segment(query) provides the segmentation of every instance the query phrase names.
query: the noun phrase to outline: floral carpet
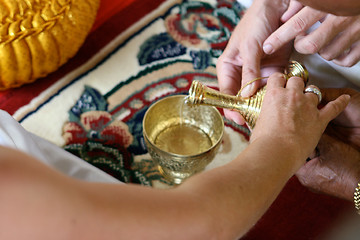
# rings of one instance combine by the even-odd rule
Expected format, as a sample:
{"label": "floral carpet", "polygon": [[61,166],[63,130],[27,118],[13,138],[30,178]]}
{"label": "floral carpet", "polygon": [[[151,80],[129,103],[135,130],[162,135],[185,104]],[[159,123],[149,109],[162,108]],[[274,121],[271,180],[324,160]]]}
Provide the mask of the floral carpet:
{"label": "floral carpet", "polygon": [[[10,113],[29,131],[52,142],[124,182],[162,188],[171,187],[171,184],[162,178],[147,151],[142,134],[142,120],[145,112],[152,103],[166,96],[178,94],[186,94],[193,80],[199,80],[211,87],[217,89],[216,61],[225,47],[232,31],[247,9],[234,0],[187,1],[183,0],[102,0],[95,25],[83,46],[75,57],[54,73],[29,85],[0,93],[0,107]],[[244,239],[315,239],[334,224],[348,204],[340,200],[313,193],[302,187],[294,176],[290,181],[267,213]],[[218,154],[208,168],[213,168],[229,162],[247,146],[250,132],[247,128],[224,119],[225,123],[225,135]]]}

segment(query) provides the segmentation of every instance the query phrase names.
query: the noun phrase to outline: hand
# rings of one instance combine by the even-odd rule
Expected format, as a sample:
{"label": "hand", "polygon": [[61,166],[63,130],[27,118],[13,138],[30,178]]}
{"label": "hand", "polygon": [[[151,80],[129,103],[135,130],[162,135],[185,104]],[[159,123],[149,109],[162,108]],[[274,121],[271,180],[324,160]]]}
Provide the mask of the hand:
{"label": "hand", "polygon": [[[275,71],[282,72],[284,67],[288,62],[291,50],[291,44],[287,45],[281,50],[269,56],[264,54],[262,48],[262,43],[273,31],[279,27],[280,17],[287,8],[287,4],[288,0],[280,0],[258,1],[255,0],[252,5],[247,11],[235,29],[224,52],[218,60],[217,68],[220,90],[225,93],[233,95],[237,94],[241,86],[253,79],[262,76],[268,76]],[[244,119],[236,112],[224,111],[226,117],[241,125],[245,123]],[[262,83],[256,82],[250,85],[250,89],[245,89],[241,92],[243,97],[251,96],[257,90]]]}
{"label": "hand", "polygon": [[287,82],[282,74],[277,73],[272,75],[268,80],[266,93],[263,102],[261,112],[251,136],[250,142],[255,141],[259,138],[269,138],[269,144],[277,145],[281,144],[282,147],[290,151],[297,156],[305,160],[315,148],[328,123],[344,110],[350,99],[350,95],[341,95],[334,100],[329,102],[322,108],[318,110],[318,99],[316,95],[312,93],[304,93],[304,83],[302,79],[297,77],[290,78]]}
{"label": "hand", "polygon": [[349,200],[353,200],[353,193],[358,181],[360,181],[360,129],[359,123],[360,113],[360,93],[352,89],[322,89],[323,101],[328,103],[343,94],[347,94],[351,96],[351,100],[343,112],[330,123],[326,130],[326,134],[321,139],[317,147],[320,155],[314,158],[303,166],[296,174],[298,178],[303,185],[316,191]]}
{"label": "hand", "polygon": [[330,195],[352,201],[353,197],[354,191],[360,178],[360,152],[349,145],[338,140],[328,135],[324,134],[321,139],[318,145],[318,148],[320,155],[306,163],[296,174],[296,175],[301,183],[314,191]]}
{"label": "hand", "polygon": [[[264,52],[270,54],[276,51],[295,38],[294,47],[299,53],[306,54],[310,54],[319,53],[325,60],[332,61],[341,66],[351,67],[360,60],[360,16],[338,16],[319,11],[308,7],[303,7],[299,2],[292,0],[288,10],[284,14],[281,19],[285,23],[265,40],[264,45]],[[316,29],[308,33],[307,32],[317,21],[321,22],[320,26]]]}
{"label": "hand", "polygon": [[330,123],[326,131],[330,135],[335,137],[344,142],[349,144],[360,152],[360,92],[349,88],[343,89],[322,89],[323,99],[324,102],[328,102],[334,100],[339,96],[343,94],[347,94],[351,96],[351,99],[348,105],[342,113]]}

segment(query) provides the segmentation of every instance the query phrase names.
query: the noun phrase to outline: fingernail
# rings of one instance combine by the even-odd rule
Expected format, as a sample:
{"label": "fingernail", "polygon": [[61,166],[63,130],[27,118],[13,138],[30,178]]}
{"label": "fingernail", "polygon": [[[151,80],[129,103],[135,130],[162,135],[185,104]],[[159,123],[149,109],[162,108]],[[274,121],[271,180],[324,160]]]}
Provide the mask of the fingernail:
{"label": "fingernail", "polygon": [[241,97],[248,97],[252,96],[253,92],[253,84],[250,84],[246,86],[241,92]]}
{"label": "fingernail", "polygon": [[271,54],[275,51],[274,50],[271,44],[265,44],[263,47],[263,51],[267,54]]}

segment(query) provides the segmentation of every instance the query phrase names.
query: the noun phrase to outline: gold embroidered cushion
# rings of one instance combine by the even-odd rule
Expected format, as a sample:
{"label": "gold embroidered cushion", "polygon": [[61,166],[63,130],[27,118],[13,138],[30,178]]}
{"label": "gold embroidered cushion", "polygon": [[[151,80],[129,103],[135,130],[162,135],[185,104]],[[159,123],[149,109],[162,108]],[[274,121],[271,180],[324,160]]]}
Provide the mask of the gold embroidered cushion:
{"label": "gold embroidered cushion", "polygon": [[0,0],[0,90],[16,87],[32,82],[38,78],[43,77],[56,70],[70,58],[74,56],[81,46],[90,30],[95,19],[100,0]]}

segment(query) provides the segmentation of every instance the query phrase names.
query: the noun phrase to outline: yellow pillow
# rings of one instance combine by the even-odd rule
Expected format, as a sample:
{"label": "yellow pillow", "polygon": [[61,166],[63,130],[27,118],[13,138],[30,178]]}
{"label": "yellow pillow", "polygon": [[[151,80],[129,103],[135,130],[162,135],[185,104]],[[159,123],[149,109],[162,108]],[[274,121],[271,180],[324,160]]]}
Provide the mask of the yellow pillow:
{"label": "yellow pillow", "polygon": [[70,58],[74,56],[81,46],[90,30],[95,19],[100,0],[0,0],[0,90],[16,87],[32,82],[38,78],[43,77],[56,70]]}

